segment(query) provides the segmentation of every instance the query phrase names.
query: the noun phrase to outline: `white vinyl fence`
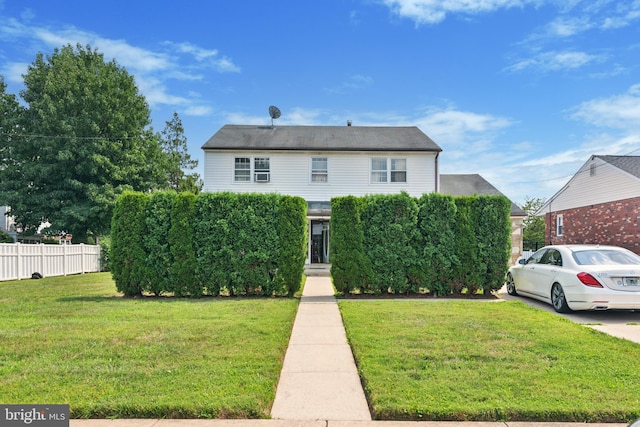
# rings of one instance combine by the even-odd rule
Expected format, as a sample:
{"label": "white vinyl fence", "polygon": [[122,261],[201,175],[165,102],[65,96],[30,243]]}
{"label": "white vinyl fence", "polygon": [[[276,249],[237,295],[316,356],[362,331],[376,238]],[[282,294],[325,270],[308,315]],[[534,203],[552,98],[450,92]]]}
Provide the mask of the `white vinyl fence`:
{"label": "white vinyl fence", "polygon": [[100,246],[79,244],[75,245],[22,244],[17,243],[13,244],[0,244],[0,281],[7,280],[17,280],[29,278],[36,272],[45,277],[95,272],[100,271]]}

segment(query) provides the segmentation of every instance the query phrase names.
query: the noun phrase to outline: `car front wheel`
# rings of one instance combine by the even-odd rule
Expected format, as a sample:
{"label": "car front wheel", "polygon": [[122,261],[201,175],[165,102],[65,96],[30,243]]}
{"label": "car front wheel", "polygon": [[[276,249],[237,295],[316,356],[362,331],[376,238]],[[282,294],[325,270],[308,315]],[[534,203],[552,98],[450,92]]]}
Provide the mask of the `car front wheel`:
{"label": "car front wheel", "polygon": [[556,283],[552,286],[551,295],[551,301],[554,308],[556,312],[561,313],[568,313],[572,311],[567,304],[566,297],[561,285]]}
{"label": "car front wheel", "polygon": [[507,273],[506,288],[509,295],[517,295],[516,287],[515,286],[515,282],[511,273]]}

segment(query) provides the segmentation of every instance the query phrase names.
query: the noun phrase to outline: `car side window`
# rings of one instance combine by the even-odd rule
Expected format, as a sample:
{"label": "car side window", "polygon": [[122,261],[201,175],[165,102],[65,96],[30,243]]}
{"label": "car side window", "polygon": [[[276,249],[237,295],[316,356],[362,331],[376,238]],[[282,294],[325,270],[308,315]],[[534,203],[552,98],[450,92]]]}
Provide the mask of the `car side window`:
{"label": "car side window", "polygon": [[526,262],[526,264],[540,264],[543,257],[548,251],[547,249],[541,249],[533,254]]}
{"label": "car side window", "polygon": [[545,253],[540,262],[540,263],[558,266],[562,266],[562,257],[559,251],[555,249],[550,249]]}

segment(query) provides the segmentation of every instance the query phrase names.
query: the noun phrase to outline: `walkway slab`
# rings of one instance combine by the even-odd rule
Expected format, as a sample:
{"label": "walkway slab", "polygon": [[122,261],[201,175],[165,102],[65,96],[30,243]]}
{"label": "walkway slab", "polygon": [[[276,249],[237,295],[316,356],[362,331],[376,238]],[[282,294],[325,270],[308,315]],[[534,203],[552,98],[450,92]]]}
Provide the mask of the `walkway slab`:
{"label": "walkway slab", "polygon": [[371,417],[351,350],[347,342],[346,335],[337,303],[333,295],[333,287],[328,277],[308,277],[305,286],[294,324],[271,414],[274,419],[291,420],[321,420],[370,421]]}

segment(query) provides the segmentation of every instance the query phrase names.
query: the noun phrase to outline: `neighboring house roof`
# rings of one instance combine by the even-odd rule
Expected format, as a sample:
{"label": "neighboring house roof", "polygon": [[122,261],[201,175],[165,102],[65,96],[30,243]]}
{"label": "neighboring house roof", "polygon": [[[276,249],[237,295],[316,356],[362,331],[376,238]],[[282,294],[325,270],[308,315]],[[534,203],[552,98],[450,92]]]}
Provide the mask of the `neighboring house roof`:
{"label": "neighboring house roof", "polygon": [[[505,196],[500,191],[478,174],[440,174],[440,193],[456,196],[491,195],[500,195]],[[527,216],[526,212],[512,201],[511,216]]]}
{"label": "neighboring house roof", "polygon": [[443,150],[417,127],[379,127],[357,126],[266,126],[244,125],[225,125],[202,146],[202,150],[236,150],[240,151],[273,150],[318,151],[398,151],[439,152]]}
{"label": "neighboring house roof", "polygon": [[636,177],[640,178],[640,156],[623,156],[601,155],[594,155],[593,157],[599,158]]}
{"label": "neighboring house roof", "polygon": [[[552,211],[552,204],[571,187],[575,181],[580,186],[580,175],[586,173],[596,158],[616,168],[620,171],[631,176],[633,180],[640,180],[640,156],[627,156],[605,155],[592,155],[585,163],[560,190],[551,197],[545,203],[534,215],[541,216]],[[628,194],[628,197],[637,196],[635,183],[633,193]]]}

